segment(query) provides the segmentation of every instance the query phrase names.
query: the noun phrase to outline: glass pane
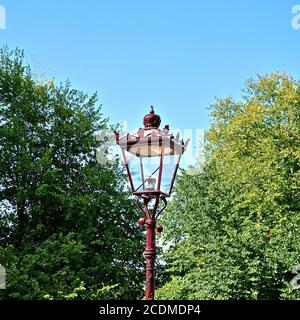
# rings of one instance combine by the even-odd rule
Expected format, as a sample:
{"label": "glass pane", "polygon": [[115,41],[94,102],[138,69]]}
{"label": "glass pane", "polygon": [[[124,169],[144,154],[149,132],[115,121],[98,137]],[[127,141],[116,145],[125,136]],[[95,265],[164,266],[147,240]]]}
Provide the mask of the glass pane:
{"label": "glass pane", "polygon": [[140,158],[126,151],[124,151],[125,159],[126,157],[126,162],[128,165],[130,173],[132,179],[133,187],[133,193],[142,183],[142,172],[140,162]]}
{"label": "glass pane", "polygon": [[142,165],[143,181],[144,183],[135,191],[152,190],[157,190],[157,185],[159,173],[160,161],[160,157],[152,157],[142,158],[141,156],[140,160]]}
{"label": "glass pane", "polygon": [[163,161],[163,167],[161,181],[161,188],[160,190],[165,193],[168,194],[170,193],[171,186],[173,179],[174,174],[176,167],[177,164],[179,160],[179,155],[172,155],[170,156],[164,156]]}
{"label": "glass pane", "polygon": [[127,151],[124,151],[124,155],[129,168],[130,173],[133,186],[133,192],[140,192],[154,190],[160,191],[166,194],[170,193],[175,170],[180,157],[180,155],[165,155],[163,158],[163,163],[162,174],[160,184],[160,189],[158,189],[159,176],[160,170],[160,156],[144,157],[139,157]]}

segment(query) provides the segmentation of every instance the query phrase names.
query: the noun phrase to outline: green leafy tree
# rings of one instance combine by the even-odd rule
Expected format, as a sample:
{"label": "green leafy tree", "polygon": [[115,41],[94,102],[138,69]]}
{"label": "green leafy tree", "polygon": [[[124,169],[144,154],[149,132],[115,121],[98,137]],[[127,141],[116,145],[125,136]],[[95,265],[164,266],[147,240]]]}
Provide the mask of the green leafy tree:
{"label": "green leafy tree", "polygon": [[300,265],[300,118],[300,83],[280,72],[248,81],[242,101],[236,103],[231,97],[218,100],[212,107],[213,124],[207,134],[208,158],[202,171],[197,175],[192,176],[184,175],[179,181],[174,199],[165,217],[167,228],[164,239],[173,245],[166,255],[167,262],[165,282],[158,292],[158,297],[170,299],[291,299],[300,298],[299,290],[292,289],[291,281],[294,276],[291,272],[294,267]]}
{"label": "green leafy tree", "polygon": [[126,190],[126,180],[118,164],[99,164],[96,160],[96,149],[104,145],[105,141],[97,141],[96,132],[107,129],[107,121],[100,113],[96,95],[89,96],[71,87],[70,82],[56,86],[53,81],[38,82],[29,66],[24,64],[24,54],[21,50],[10,51],[4,47],[0,52],[0,262],[7,270],[7,289],[0,291],[1,298],[35,299],[106,298],[136,298],[142,296],[141,285],[143,277],[142,234],[135,225],[138,215]]}

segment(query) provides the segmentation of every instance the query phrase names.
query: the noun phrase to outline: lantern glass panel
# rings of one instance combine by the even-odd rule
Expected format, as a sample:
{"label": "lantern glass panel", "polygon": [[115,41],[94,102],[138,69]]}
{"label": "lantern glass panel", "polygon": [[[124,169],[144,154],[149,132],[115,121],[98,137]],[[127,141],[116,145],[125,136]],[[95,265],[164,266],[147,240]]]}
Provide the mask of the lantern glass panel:
{"label": "lantern glass panel", "polygon": [[143,182],[144,182],[142,186],[136,190],[137,192],[146,191],[151,191],[158,190],[159,177],[160,169],[160,158],[159,156],[156,156],[152,157],[141,157],[142,168],[143,172]]}
{"label": "lantern glass panel", "polygon": [[163,164],[161,180],[161,185],[160,190],[165,193],[169,195],[171,192],[171,190],[173,182],[175,172],[179,163],[180,157],[180,155],[176,154],[174,155],[164,156],[163,159]]}
{"label": "lantern glass panel", "polygon": [[125,164],[127,164],[129,172],[128,174],[130,175],[132,183],[132,191],[135,192],[138,187],[143,183],[143,178],[142,169],[141,165],[140,158],[133,154],[127,151],[124,151],[124,156]]}
{"label": "lantern glass panel", "polygon": [[142,140],[134,144],[128,149],[122,148],[125,162],[127,166],[128,173],[133,193],[154,192],[161,192],[166,195],[170,195],[176,171],[178,167],[182,151],[182,147],[178,144],[166,139],[165,140],[157,139],[146,140]]}

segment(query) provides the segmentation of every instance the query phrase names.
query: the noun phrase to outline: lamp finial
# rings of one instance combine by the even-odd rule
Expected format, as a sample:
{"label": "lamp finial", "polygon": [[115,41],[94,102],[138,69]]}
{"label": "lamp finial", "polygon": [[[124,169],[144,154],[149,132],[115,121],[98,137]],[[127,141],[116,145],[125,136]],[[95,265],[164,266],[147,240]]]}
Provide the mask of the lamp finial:
{"label": "lamp finial", "polygon": [[158,129],[160,125],[161,121],[161,119],[159,115],[155,114],[153,105],[151,105],[149,114],[145,115],[143,123],[144,123],[145,129]]}

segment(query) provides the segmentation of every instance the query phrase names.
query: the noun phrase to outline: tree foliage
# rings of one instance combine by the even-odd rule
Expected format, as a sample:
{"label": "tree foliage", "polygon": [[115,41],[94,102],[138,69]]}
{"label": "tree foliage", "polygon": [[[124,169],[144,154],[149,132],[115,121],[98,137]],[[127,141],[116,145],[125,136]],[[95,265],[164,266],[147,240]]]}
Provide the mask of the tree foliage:
{"label": "tree foliage", "polygon": [[294,299],[300,297],[299,291],[292,288],[291,281],[294,276],[290,271],[296,266],[300,265],[300,118],[300,83],[282,73],[276,73],[248,81],[241,102],[236,102],[231,97],[217,100],[212,107],[212,125],[207,134],[207,160],[202,171],[195,176],[183,175],[178,182],[175,196],[163,220],[166,225],[165,241],[171,242],[171,248],[166,254],[166,272],[165,282],[158,292],[158,298],[175,299]]}
{"label": "tree foliage", "polygon": [[7,289],[0,291],[2,298],[34,299],[109,298],[136,298],[141,296],[142,260],[142,235],[135,225],[137,214],[128,195],[123,174],[117,164],[100,164],[96,162],[95,149],[102,145],[96,138],[96,132],[107,127],[107,121],[100,113],[96,95],[88,96],[80,91],[73,89],[69,82],[56,86],[53,81],[38,82],[29,66],[25,65],[23,52],[19,50],[11,51],[4,47],[0,52],[0,264],[5,266],[7,274]]}

